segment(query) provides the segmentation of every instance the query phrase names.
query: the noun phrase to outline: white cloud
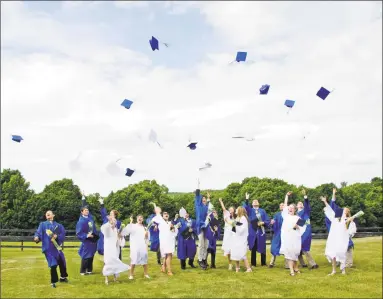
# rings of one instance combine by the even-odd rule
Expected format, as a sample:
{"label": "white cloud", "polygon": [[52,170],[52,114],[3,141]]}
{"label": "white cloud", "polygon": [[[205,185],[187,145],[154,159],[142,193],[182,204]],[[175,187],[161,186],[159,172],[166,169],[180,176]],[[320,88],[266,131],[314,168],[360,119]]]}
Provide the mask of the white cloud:
{"label": "white cloud", "polygon": [[[1,2],[2,74],[1,102],[2,108],[2,167],[19,168],[38,192],[51,181],[70,176],[87,192],[107,193],[143,179],[156,179],[174,191],[192,190],[200,176],[202,188],[223,188],[248,176],[277,177],[293,183],[313,186],[327,182],[364,181],[381,174],[382,155],[382,19],[376,19],[376,4],[365,2],[216,2],[196,2],[171,4],[168,8],[172,13],[187,14],[191,8],[198,9],[221,37],[222,48],[229,47],[231,51],[209,52],[200,63],[189,69],[172,69],[166,66],[158,67],[153,64],[150,56],[104,41],[104,33],[96,23],[62,23],[49,15],[29,11],[19,2]],[[235,58],[236,50],[246,50],[254,64],[227,64]],[[314,95],[321,86],[336,90],[324,101]],[[150,129],[155,130],[163,149],[148,140]],[[271,87],[268,96],[259,96],[259,87],[267,82]],[[10,141],[9,134],[21,134],[25,140],[20,145]],[[125,97],[135,101],[129,111],[119,105]],[[289,112],[283,104],[286,98],[296,100],[296,106]],[[238,134],[256,138],[253,142],[231,139]],[[202,173],[197,170],[207,160],[214,166]],[[198,142],[198,149],[192,152],[187,147],[189,139]],[[131,178],[124,177],[126,167],[138,170]],[[133,10],[132,3],[117,3]],[[76,10],[86,9],[79,5]],[[126,158],[115,163],[122,156]]]}

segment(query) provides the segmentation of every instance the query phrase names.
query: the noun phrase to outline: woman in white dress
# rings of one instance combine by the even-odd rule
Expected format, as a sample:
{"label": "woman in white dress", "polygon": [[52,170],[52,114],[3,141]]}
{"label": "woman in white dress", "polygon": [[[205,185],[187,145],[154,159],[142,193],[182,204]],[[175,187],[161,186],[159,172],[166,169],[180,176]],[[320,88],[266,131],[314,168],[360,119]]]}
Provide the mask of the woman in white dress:
{"label": "woman in white dress", "polygon": [[114,275],[114,281],[116,281],[119,273],[130,270],[129,266],[125,264],[119,259],[120,247],[118,232],[116,225],[117,223],[116,219],[112,216],[108,216],[108,222],[107,222],[101,226],[101,231],[104,236],[104,261],[103,274],[105,277],[105,284],[108,284],[108,276]]}
{"label": "woman in white dress", "polygon": [[354,219],[351,217],[347,218],[346,214],[350,214],[348,209],[335,208],[335,212],[327,202],[326,197],[321,196],[321,200],[326,206],[324,211],[326,216],[331,222],[331,228],[329,232],[326,244],[325,254],[329,262],[332,263],[332,272],[328,275],[332,275],[336,274],[336,266],[338,261],[340,264],[340,269],[342,274],[346,274],[346,255],[348,247],[349,241],[349,235],[348,224]]}
{"label": "woman in white dress", "polygon": [[143,265],[144,271],[144,277],[149,279],[148,270],[148,232],[143,224],[144,219],[142,215],[137,215],[137,223],[133,225],[133,217],[130,218],[130,224],[124,228],[121,234],[123,236],[130,235],[130,252],[131,266],[129,279],[132,280],[134,277],[134,270],[136,265]]}
{"label": "woman in white dress", "polygon": [[301,248],[301,237],[306,229],[306,225],[300,226],[297,224],[300,219],[299,216],[295,215],[296,209],[295,205],[293,204],[288,205],[288,198],[292,193],[291,191],[286,194],[284,203],[284,207],[282,213],[283,223],[281,229],[281,243],[280,254],[284,256],[288,263],[290,271],[290,275],[293,276],[297,273],[300,273],[298,266],[298,258],[300,254]]}
{"label": "woman in white dress", "polygon": [[224,229],[224,235],[222,245],[222,247],[221,247],[224,252],[224,256],[228,256],[229,270],[232,270],[233,266],[231,262],[231,246],[234,233],[233,234],[232,227],[232,223],[235,218],[234,211],[234,207],[229,207],[228,211],[226,209],[223,202],[221,198],[219,199],[223,212],[223,216],[225,224]]}
{"label": "woman in white dress", "polygon": [[246,211],[243,207],[238,207],[236,211],[237,218],[234,223],[235,227],[235,231],[231,240],[230,253],[231,251],[231,260],[236,261],[236,272],[239,272],[240,268],[239,261],[243,260],[246,268],[246,272],[252,272],[247,259],[248,239],[249,222],[248,217]]}
{"label": "woman in white dress", "polygon": [[165,211],[161,217],[161,207],[155,207],[155,211],[156,215],[151,221],[158,223],[159,234],[160,244],[160,248],[162,259],[163,257],[165,261],[161,268],[161,272],[165,273],[167,271],[168,276],[172,276],[173,274],[171,270],[171,265],[172,257],[174,253],[175,249],[176,237],[178,233],[178,227],[173,225],[169,220],[169,215]]}

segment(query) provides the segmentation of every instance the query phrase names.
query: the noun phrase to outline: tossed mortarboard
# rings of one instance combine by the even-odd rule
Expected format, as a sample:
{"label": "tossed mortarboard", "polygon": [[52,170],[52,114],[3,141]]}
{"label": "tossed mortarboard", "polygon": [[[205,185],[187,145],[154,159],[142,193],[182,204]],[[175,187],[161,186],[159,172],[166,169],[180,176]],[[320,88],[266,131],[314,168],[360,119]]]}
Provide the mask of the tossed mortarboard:
{"label": "tossed mortarboard", "polygon": [[247,53],[248,52],[237,52],[236,59],[237,62],[241,62],[241,61],[245,62],[246,61]]}
{"label": "tossed mortarboard", "polygon": [[270,85],[264,84],[266,85],[262,85],[260,89],[260,91],[259,89],[261,95],[267,95],[270,87]]}
{"label": "tossed mortarboard", "polygon": [[330,91],[323,87],[321,87],[317,93],[316,95],[322,99],[323,100],[327,99],[326,98],[330,93]]}
{"label": "tossed mortarboard", "polygon": [[[150,45],[153,51],[158,50],[159,50],[159,43],[158,39],[156,39],[153,35],[150,41],[149,39],[149,41]],[[167,47],[170,46],[166,43],[162,43],[164,42],[161,43]]]}
{"label": "tossed mortarboard", "polygon": [[130,109],[130,108],[133,103],[133,102],[127,99],[123,99],[125,100],[121,103],[121,106],[125,107],[126,109]]}
{"label": "tossed mortarboard", "polygon": [[152,35],[152,37],[149,41],[151,47],[153,51],[158,50],[159,50],[159,44],[158,40],[154,37]]}
{"label": "tossed mortarboard", "polygon": [[131,177],[135,171],[129,168],[126,169],[126,174],[124,175]]}
{"label": "tossed mortarboard", "polygon": [[16,142],[20,143],[23,139],[21,136],[17,135],[12,135],[12,140]]}
{"label": "tossed mortarboard", "polygon": [[303,227],[305,225],[306,221],[303,219],[299,218],[296,224],[301,227]]}
{"label": "tossed mortarboard", "polygon": [[188,147],[192,150],[195,150],[197,148],[196,144],[197,146],[197,142],[193,142],[191,143],[186,147]]}
{"label": "tossed mortarboard", "polygon": [[292,108],[294,106],[295,102],[296,101],[290,100],[286,100],[284,105],[290,108]]}

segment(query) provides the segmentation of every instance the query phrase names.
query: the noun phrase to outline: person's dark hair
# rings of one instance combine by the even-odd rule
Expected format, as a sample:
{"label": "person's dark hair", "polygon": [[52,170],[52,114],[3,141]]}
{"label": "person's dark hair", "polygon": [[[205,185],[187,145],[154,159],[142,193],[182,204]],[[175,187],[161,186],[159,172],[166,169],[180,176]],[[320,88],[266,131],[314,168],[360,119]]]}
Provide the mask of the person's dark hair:
{"label": "person's dark hair", "polygon": [[112,210],[111,213],[112,211],[115,216],[115,218],[118,218],[120,214],[117,210]]}
{"label": "person's dark hair", "polygon": [[88,206],[83,206],[85,207],[81,207],[80,211],[82,212],[86,209],[90,210],[89,209]]}

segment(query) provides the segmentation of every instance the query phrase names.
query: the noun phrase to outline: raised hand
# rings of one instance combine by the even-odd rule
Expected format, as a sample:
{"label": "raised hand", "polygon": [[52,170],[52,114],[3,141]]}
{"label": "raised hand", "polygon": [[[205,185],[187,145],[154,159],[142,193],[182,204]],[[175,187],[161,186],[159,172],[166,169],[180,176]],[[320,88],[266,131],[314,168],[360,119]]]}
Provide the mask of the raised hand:
{"label": "raised hand", "polygon": [[154,208],[156,214],[160,214],[162,210],[161,209],[161,208],[156,206],[155,209]]}
{"label": "raised hand", "polygon": [[302,189],[302,192],[303,196],[306,196],[306,192],[305,189]]}
{"label": "raised hand", "polygon": [[291,192],[290,190],[288,193],[287,191],[287,196],[289,196],[293,194],[292,190]]}
{"label": "raised hand", "polygon": [[130,223],[133,223],[133,216],[130,216]]}
{"label": "raised hand", "polygon": [[179,218],[179,214],[176,214],[175,217],[175,219],[178,219]]}
{"label": "raised hand", "polygon": [[100,198],[98,200],[101,205],[105,204],[104,203],[104,199],[100,196]]}
{"label": "raised hand", "polygon": [[337,189],[335,188],[333,188],[333,195],[335,195],[337,191]]}
{"label": "raised hand", "polygon": [[249,193],[246,192],[245,195],[246,200],[249,200],[250,196]]}
{"label": "raised hand", "polygon": [[207,197],[210,198],[210,194],[211,193],[207,192]]}
{"label": "raised hand", "polygon": [[320,199],[322,202],[326,203],[327,201],[325,196],[321,196]]}
{"label": "raised hand", "polygon": [[222,198],[219,198],[219,202],[222,203],[223,203]]}

